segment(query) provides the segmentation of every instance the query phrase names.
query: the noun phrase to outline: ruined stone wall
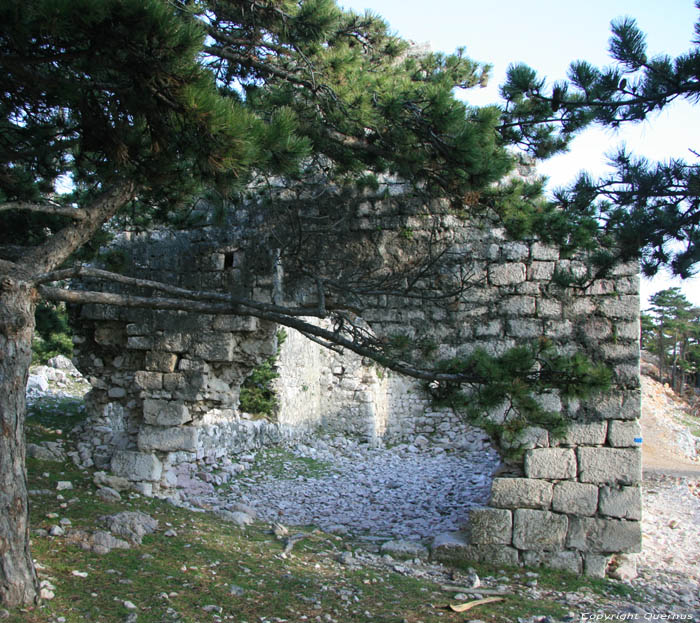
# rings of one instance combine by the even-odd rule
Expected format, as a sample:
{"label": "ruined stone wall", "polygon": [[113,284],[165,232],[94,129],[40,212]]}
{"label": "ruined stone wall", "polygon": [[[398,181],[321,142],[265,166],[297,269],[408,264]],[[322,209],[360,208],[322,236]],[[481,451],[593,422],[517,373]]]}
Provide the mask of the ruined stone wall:
{"label": "ruined stone wall", "polygon": [[[586,274],[584,262],[560,257],[557,250],[535,241],[509,242],[502,231],[482,223],[466,223],[448,211],[420,210],[389,200],[360,203],[352,232],[361,243],[363,234],[388,257],[402,259],[424,231],[450,242],[454,272],[459,270],[469,286],[461,300],[447,307],[408,297],[375,296],[364,310],[363,317],[379,335],[403,334],[416,343],[427,333],[435,343],[437,357],[466,356],[479,347],[495,355],[519,344],[546,337],[561,354],[581,351],[611,367],[614,378],[611,392],[586,401],[564,400],[552,393],[540,397],[548,409],[561,411],[572,424],[564,438],[555,439],[544,429],[528,429],[520,436],[524,455],[509,475],[495,478],[490,507],[472,512],[467,531],[436,542],[435,556],[550,565],[600,575],[612,553],[638,550],[641,545],[639,339],[638,273],[635,265],[625,265],[582,288],[557,286],[556,273]],[[424,433],[445,444],[459,444],[467,428],[453,412],[434,408],[421,383],[406,379],[352,355],[330,352],[289,330],[279,356],[278,394],[281,406],[276,420],[254,419],[237,409],[240,383],[258,363],[276,352],[276,327],[249,317],[123,310],[99,305],[76,310],[78,366],[90,375],[92,419],[82,456],[129,479],[146,493],[161,493],[177,483],[179,466],[198,460],[209,460],[318,429],[356,435],[372,443],[407,440]],[[313,287],[284,278],[283,270],[253,271],[249,248],[238,237],[241,227],[225,231],[212,227],[189,233],[147,232],[124,242],[133,261],[131,273],[189,287],[235,291],[269,300],[313,298]]]}

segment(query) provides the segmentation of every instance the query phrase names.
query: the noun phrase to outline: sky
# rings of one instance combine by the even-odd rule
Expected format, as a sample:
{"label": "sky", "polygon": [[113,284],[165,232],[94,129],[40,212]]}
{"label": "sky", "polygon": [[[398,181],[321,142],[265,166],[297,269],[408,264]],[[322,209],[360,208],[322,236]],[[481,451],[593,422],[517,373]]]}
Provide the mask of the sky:
{"label": "sky", "polygon": [[[570,61],[584,59],[598,66],[609,65],[608,47],[611,20],[626,16],[634,17],[642,31],[646,33],[649,55],[669,54],[673,57],[690,49],[694,24],[699,14],[692,0],[590,0],[584,4],[565,0],[495,0],[476,2],[465,0],[338,0],[341,6],[362,13],[367,9],[382,16],[396,33],[417,43],[430,43],[432,50],[450,53],[459,47],[465,47],[467,55],[476,60],[493,65],[492,78],[487,88],[470,90],[463,95],[465,100],[478,106],[498,102],[498,86],[503,83],[508,65],[520,62],[528,64],[550,83],[565,78]],[[695,158],[688,149],[700,149],[700,107],[681,102],[673,104],[648,120],[617,132],[590,128],[575,140],[569,152],[551,159],[538,169],[549,178],[551,187],[566,185],[583,169],[599,175],[605,171],[606,156],[624,144],[634,153],[657,161],[679,156],[689,162]],[[683,281],[659,274],[653,281],[642,280],[642,308],[646,308],[648,295],[663,288],[679,286],[694,305],[700,306],[700,276]]]}

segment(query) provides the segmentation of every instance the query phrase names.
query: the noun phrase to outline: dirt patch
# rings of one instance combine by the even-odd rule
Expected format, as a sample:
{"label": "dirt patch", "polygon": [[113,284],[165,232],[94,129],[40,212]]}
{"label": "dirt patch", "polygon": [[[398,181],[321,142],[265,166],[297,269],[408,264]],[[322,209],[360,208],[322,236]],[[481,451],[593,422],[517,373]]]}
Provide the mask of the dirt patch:
{"label": "dirt patch", "polygon": [[689,408],[686,402],[681,399],[668,387],[647,376],[642,376],[642,414],[641,423],[643,434],[642,454],[644,471],[653,473],[660,472],[678,476],[695,478],[700,477],[700,465],[695,448],[696,439],[681,421],[688,417]]}

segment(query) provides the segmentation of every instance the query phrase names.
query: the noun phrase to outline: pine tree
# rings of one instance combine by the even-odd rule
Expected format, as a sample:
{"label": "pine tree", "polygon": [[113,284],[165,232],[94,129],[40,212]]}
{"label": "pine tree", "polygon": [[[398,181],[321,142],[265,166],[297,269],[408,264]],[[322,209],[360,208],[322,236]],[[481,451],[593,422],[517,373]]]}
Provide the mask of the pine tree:
{"label": "pine tree", "polygon": [[[599,68],[584,60],[570,64],[568,79],[547,86],[534,70],[522,64],[510,66],[502,93],[505,103],[500,133],[506,142],[520,146],[538,159],[565,150],[573,137],[592,124],[610,128],[646,120],[675,100],[687,100],[695,104],[700,96],[700,21],[696,23],[692,49],[674,59],[665,54],[650,57],[644,35],[631,17],[613,21],[609,50],[614,62],[611,67]],[[591,247],[607,241],[608,257],[599,259],[608,266],[613,257],[631,259],[641,256],[643,273],[653,276],[663,265],[681,277],[688,277],[700,259],[700,165],[675,158],[667,162],[651,162],[621,149],[610,161],[616,172],[597,181],[585,173],[568,188],[559,189],[549,215],[560,226],[562,212],[569,217],[556,233],[564,243],[573,236],[580,238],[582,229],[589,232],[587,244]]]}

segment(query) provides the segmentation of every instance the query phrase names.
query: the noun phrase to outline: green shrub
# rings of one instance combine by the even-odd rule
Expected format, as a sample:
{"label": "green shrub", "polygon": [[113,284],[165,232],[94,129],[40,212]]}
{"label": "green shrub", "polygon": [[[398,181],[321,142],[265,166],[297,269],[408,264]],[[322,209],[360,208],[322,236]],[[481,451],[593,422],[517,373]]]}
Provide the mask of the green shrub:
{"label": "green shrub", "polygon": [[70,358],[73,352],[72,333],[68,320],[67,313],[64,304],[53,304],[42,300],[36,307],[35,315],[36,327],[32,345],[33,356],[32,363],[44,364],[52,357],[61,354]]}

